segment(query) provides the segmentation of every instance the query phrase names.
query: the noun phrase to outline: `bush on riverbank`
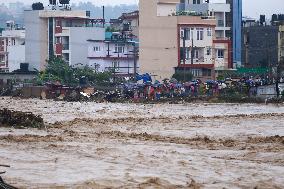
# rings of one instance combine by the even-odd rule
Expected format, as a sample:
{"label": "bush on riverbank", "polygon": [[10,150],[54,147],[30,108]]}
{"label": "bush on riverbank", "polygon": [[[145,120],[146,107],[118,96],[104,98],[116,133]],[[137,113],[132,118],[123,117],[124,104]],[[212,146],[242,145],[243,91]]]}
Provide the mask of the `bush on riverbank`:
{"label": "bush on riverbank", "polygon": [[44,123],[43,118],[37,115],[31,114],[33,113],[28,113],[17,111],[13,111],[6,109],[0,109],[0,126],[9,127],[9,126],[19,128],[23,127],[26,128],[40,128],[44,127]]}

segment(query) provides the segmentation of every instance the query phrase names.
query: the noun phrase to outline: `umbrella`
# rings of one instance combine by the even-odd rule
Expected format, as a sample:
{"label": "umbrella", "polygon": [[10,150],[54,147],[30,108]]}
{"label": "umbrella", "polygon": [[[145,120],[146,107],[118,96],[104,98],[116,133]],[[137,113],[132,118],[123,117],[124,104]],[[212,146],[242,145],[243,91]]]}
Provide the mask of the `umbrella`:
{"label": "umbrella", "polygon": [[189,86],[193,85],[195,84],[193,82],[188,82],[184,83],[185,88],[186,87],[191,87]]}
{"label": "umbrella", "polygon": [[178,83],[177,79],[173,78],[170,80],[170,82],[175,84]]}

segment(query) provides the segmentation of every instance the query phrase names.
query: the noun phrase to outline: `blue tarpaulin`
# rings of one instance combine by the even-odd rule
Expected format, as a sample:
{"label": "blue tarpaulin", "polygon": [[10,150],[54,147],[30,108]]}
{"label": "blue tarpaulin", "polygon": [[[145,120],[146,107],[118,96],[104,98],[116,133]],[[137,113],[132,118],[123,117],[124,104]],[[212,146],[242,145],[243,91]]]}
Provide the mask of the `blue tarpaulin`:
{"label": "blue tarpaulin", "polygon": [[151,76],[147,73],[142,75],[137,74],[136,76],[136,80],[139,81],[139,80],[143,80],[143,83],[152,82],[152,80]]}

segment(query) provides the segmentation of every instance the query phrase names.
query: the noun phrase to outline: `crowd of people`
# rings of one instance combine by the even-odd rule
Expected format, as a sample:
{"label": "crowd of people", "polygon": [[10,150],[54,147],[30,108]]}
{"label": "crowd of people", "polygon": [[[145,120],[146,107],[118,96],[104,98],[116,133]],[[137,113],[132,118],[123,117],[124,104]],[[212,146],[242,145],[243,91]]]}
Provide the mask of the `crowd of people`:
{"label": "crowd of people", "polygon": [[[229,95],[236,94],[251,97],[256,95],[256,87],[275,83],[275,81],[267,78],[254,78],[250,78],[230,79],[230,78],[223,80],[218,81],[210,80],[203,82],[200,80],[194,80],[189,82],[181,83],[174,79],[164,81],[163,83],[158,82],[144,81],[143,84],[129,83],[122,84],[120,87],[121,93],[124,97],[129,98],[133,98],[135,102],[141,99],[154,100],[159,100],[162,98],[188,97],[194,97],[205,96],[210,97],[214,96]],[[280,82],[284,82],[284,78],[280,78]]]}

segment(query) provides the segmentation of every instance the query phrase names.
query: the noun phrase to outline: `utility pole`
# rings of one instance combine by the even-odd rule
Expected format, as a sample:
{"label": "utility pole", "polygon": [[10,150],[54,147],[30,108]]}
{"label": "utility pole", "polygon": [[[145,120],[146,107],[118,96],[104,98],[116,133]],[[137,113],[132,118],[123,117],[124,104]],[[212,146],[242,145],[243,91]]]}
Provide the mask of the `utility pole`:
{"label": "utility pole", "polygon": [[193,31],[191,31],[191,44],[192,42],[191,51],[191,64],[194,64],[193,58],[194,60],[194,52],[195,54],[194,50],[195,52],[194,47],[193,35]]}
{"label": "utility pole", "polygon": [[183,37],[182,35],[183,43],[183,62],[184,66],[183,64],[183,69],[184,81],[186,80],[185,75],[186,77],[186,44],[187,32],[187,28],[184,28]]}
{"label": "utility pole", "polygon": [[136,77],[137,73],[137,63],[138,49],[135,45],[134,43],[134,53],[133,51],[134,59],[134,78],[135,84],[137,81]]}
{"label": "utility pole", "polygon": [[282,71],[282,69],[284,65],[284,57],[282,57],[284,56],[280,57],[280,60],[277,65],[277,70],[276,75],[277,73],[276,80],[276,88],[277,98],[281,97],[280,96],[280,93],[279,84]]}
{"label": "utility pole", "polygon": [[114,62],[113,75],[113,82],[116,86],[116,64]]}
{"label": "utility pole", "polygon": [[105,28],[105,6],[101,7],[103,8],[103,28]]}
{"label": "utility pole", "polygon": [[[136,76],[138,72],[137,69],[138,65],[137,67],[137,59],[139,55],[139,49],[136,45],[136,42],[129,42],[132,43],[133,47],[133,51],[128,51],[131,53],[127,54],[124,54],[128,56],[129,55],[133,56],[134,62],[133,69],[134,67],[134,73],[133,71],[134,78],[134,82],[137,82]],[[129,65],[128,68],[129,70]]]}
{"label": "utility pole", "polygon": [[105,41],[107,44],[107,57],[110,57],[110,42],[109,41]]}

